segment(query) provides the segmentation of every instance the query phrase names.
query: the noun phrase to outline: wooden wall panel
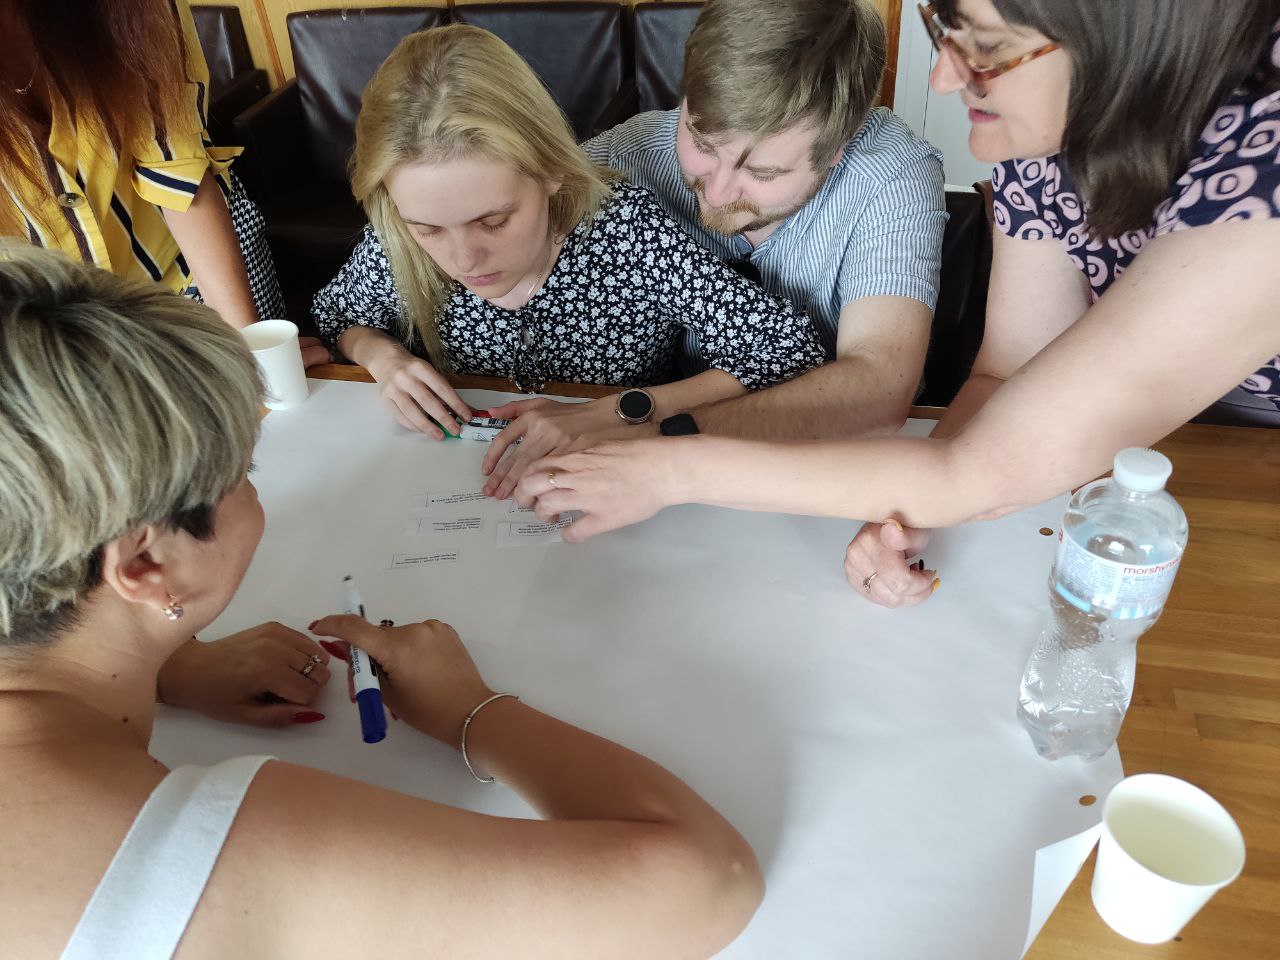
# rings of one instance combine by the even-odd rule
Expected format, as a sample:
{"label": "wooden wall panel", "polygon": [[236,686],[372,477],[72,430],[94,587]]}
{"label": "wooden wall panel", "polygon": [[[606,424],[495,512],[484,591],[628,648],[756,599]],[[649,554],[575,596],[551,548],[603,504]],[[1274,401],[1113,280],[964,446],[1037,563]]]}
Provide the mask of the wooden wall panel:
{"label": "wooden wall panel", "polygon": [[[446,0],[335,0],[211,0],[211,2],[232,3],[240,9],[256,65],[267,70],[275,86],[294,76],[294,67],[288,41],[286,18],[290,13],[309,10],[383,6],[446,6]],[[902,0],[871,0],[886,19],[889,32],[889,68],[886,72],[883,102],[892,105]],[[456,0],[459,5],[484,0]],[[514,2],[537,2],[537,0],[514,0]]]}
{"label": "wooden wall panel", "polygon": [[[256,66],[267,71],[272,87],[277,86],[293,74],[285,74],[278,57],[278,52],[273,41],[273,33],[268,27],[263,17],[261,8],[265,0],[208,0],[213,5],[229,5],[238,7],[247,36],[250,51]],[[202,0],[190,0],[195,5],[199,5]]]}

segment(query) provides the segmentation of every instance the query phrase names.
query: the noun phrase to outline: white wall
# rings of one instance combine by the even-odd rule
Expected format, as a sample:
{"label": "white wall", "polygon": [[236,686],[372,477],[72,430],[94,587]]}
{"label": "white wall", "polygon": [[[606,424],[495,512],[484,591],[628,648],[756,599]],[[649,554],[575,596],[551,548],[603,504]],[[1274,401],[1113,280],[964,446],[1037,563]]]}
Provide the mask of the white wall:
{"label": "white wall", "polygon": [[916,4],[909,1],[903,3],[895,94],[895,111],[917,134],[926,138],[944,154],[944,169],[947,184],[967,186],[976,181],[990,178],[991,165],[979,161],[969,152],[967,143],[970,126],[966,109],[957,94],[940,97],[929,88],[928,79],[936,55],[921,23]]}

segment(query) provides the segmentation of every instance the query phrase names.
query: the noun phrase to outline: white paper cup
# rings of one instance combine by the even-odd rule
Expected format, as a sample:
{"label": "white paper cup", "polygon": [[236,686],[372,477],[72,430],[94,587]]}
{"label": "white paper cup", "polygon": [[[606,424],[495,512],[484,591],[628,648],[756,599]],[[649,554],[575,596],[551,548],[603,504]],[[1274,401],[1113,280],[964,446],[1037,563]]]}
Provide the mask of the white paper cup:
{"label": "white paper cup", "polygon": [[1151,944],[1171,940],[1211,897],[1240,874],[1246,857],[1242,832],[1224,807],[1203,790],[1177,778],[1159,774],[1140,774],[1125,779],[1112,790],[1104,806],[1102,830],[1092,885],[1092,900],[1100,916],[1113,930],[1134,941]]}
{"label": "white paper cup", "polygon": [[273,319],[250,324],[241,331],[261,370],[267,391],[264,403],[269,409],[282,410],[298,406],[310,395],[299,344],[299,332],[296,325],[287,320]]}

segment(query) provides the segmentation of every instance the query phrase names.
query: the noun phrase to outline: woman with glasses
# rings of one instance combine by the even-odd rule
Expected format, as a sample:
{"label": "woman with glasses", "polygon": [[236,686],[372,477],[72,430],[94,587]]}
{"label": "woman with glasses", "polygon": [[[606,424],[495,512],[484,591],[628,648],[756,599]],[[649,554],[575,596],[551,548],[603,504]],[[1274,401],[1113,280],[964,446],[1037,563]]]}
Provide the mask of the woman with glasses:
{"label": "woman with glasses", "polygon": [[[544,86],[513,50],[489,32],[459,24],[420,32],[402,40],[366,88],[357,124],[352,186],[372,222],[348,263],[314,301],[313,312],[323,338],[371,372],[399,423],[434,437],[474,414],[443,376],[445,372],[510,377],[521,390],[536,391],[548,380],[653,388],[643,418],[654,422],[684,409],[786,380],[822,362],[823,353],[808,317],[735,273],[685,235],[644,190],[619,182],[586,158]],[[639,418],[609,398],[584,405],[531,401],[517,409],[543,405],[538,416],[518,418],[489,450],[487,492],[505,498],[518,478],[522,464],[583,437],[628,429]],[[695,329],[711,369],[686,380],[669,384],[683,328]],[[494,471],[496,456],[518,437],[522,441]]]}
{"label": "woman with glasses", "polygon": [[999,515],[1044,500],[1105,471],[1118,448],[1152,443],[1223,398],[1235,422],[1280,423],[1280,2],[1263,0],[948,0],[921,10],[939,56],[930,81],[937,92],[958,94],[969,108],[972,153],[994,164],[994,253],[984,342],[968,380],[930,438],[877,438],[843,443],[769,444],[704,437],[608,444],[532,465],[517,493],[545,516],[572,509],[589,512],[564,533],[570,541],[641,519],[672,503],[689,502],[869,519],[846,553],[846,573],[855,590],[888,607],[920,602],[939,586],[935,571],[910,568],[928,528]]}

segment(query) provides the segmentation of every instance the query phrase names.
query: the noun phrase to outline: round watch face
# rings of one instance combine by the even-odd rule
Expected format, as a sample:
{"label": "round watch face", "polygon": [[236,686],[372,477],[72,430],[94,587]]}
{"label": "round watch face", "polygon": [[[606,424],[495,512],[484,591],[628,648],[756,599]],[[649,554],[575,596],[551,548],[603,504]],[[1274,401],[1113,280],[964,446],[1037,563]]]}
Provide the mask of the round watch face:
{"label": "round watch face", "polygon": [[629,420],[644,420],[651,416],[653,408],[653,400],[648,394],[640,390],[629,390],[621,394],[618,401],[618,408],[621,414]]}

